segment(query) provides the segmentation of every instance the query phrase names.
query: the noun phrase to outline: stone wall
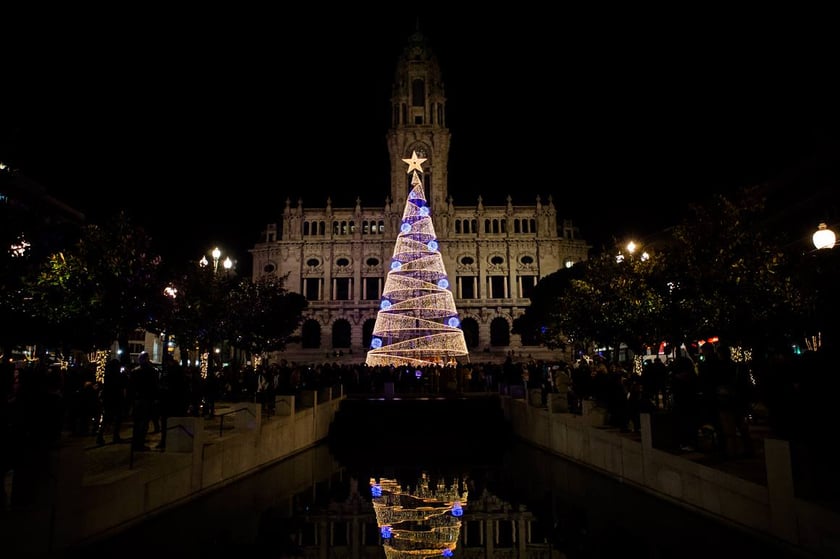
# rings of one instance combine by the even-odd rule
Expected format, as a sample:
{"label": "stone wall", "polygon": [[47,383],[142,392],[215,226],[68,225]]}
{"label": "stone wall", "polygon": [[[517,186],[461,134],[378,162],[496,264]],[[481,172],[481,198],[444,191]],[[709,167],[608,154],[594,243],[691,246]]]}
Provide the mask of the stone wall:
{"label": "stone wall", "polygon": [[4,512],[0,524],[0,536],[5,546],[28,556],[58,552],[80,542],[103,536],[248,475],[276,461],[290,457],[326,439],[331,422],[344,396],[338,395],[320,403],[316,393],[307,396],[313,405],[296,409],[294,396],[279,396],[276,407],[277,415],[264,422],[259,404],[245,402],[232,420],[233,428],[223,432],[205,430],[204,418],[188,417],[170,418],[166,453],[144,453],[135,464],[126,461],[127,451],[124,447],[113,465],[94,475],[90,475],[90,455],[80,443],[64,444],[50,455],[50,473],[36,503],[31,507]]}
{"label": "stone wall", "polygon": [[625,482],[694,510],[712,515],[724,521],[778,540],[780,544],[800,547],[821,556],[840,557],[840,514],[794,497],[788,442],[783,440],[765,439],[765,457],[767,473],[767,486],[760,485],[716,469],[699,464],[653,447],[650,414],[642,414],[640,442],[602,428],[604,419],[596,414],[577,415],[553,412],[550,405],[546,408],[529,405],[526,400],[502,396],[501,402],[505,416],[515,435],[543,449],[600,471],[618,480]]}

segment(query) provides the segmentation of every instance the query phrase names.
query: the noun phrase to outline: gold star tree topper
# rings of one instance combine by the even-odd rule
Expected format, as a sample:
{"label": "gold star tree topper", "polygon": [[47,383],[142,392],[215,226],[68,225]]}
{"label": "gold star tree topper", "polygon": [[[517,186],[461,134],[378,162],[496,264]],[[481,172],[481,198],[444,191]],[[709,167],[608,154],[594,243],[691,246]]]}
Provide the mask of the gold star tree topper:
{"label": "gold star tree topper", "polygon": [[407,174],[409,174],[414,170],[419,170],[422,174],[423,170],[421,164],[427,160],[427,158],[419,158],[414,150],[410,159],[403,158],[402,160],[409,165],[407,170]]}

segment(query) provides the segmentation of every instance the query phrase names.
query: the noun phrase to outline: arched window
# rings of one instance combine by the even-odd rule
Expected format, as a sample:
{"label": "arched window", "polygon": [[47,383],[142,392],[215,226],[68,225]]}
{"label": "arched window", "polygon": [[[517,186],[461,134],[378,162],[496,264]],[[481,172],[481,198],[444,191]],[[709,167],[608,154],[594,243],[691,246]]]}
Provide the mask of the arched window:
{"label": "arched window", "polygon": [[424,81],[420,79],[415,79],[412,83],[412,106],[417,107],[423,107],[425,104],[425,88]]}
{"label": "arched window", "polygon": [[506,346],[510,346],[510,329],[507,320],[501,317],[494,318],[490,325],[490,345],[494,347]]}
{"label": "arched window", "polygon": [[473,318],[463,318],[461,325],[466,344],[468,348],[475,348],[479,346],[479,327],[477,321]]}
{"label": "arched window", "polygon": [[321,330],[320,325],[317,321],[309,319],[305,321],[302,326],[302,347],[307,349],[318,348],[321,346]]}
{"label": "arched window", "polygon": [[339,319],[334,322],[332,329],[332,348],[349,348],[351,344],[351,325],[347,320]]}

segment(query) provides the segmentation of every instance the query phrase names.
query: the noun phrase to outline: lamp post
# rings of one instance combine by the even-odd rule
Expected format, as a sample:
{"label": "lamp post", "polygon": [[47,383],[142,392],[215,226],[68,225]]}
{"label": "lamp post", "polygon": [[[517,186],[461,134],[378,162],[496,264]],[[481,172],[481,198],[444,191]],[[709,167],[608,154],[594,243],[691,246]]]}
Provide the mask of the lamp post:
{"label": "lamp post", "polygon": [[[167,329],[166,329],[163,334],[162,354],[160,362],[166,366],[167,360],[166,358],[169,353],[170,331],[171,324],[166,324]],[[172,300],[172,304],[174,307],[178,291],[176,287],[170,285],[164,288],[163,292],[164,296]],[[167,313],[171,318],[171,311]]]}
{"label": "lamp post", "polygon": [[[219,261],[220,261],[222,253],[218,247],[215,247],[210,253],[213,260],[213,271],[215,275],[218,270]],[[233,266],[233,262],[229,256],[224,259],[222,264],[227,273]],[[203,268],[210,264],[205,254],[201,258],[199,261],[199,265]]]}
{"label": "lamp post", "polygon": [[839,332],[834,324],[834,310],[838,304],[836,287],[840,274],[837,257],[833,250],[822,250],[836,247],[836,236],[834,232],[825,222],[821,222],[812,236],[812,241],[815,248],[813,256],[815,259],[812,273],[815,274],[812,285],[815,293],[815,313],[817,334],[810,341],[806,341],[810,349],[816,350],[827,344],[836,345]]}
{"label": "lamp post", "polygon": [[[222,300],[220,290],[227,281],[222,282],[218,275],[218,269],[222,254],[220,247],[214,247],[210,253],[213,264],[212,297],[218,301]],[[214,374],[214,361],[220,353],[219,349],[215,348],[215,324],[211,326],[208,342],[209,348],[206,357],[206,371],[205,375],[209,376]],[[222,267],[225,269],[226,279],[234,265],[234,261],[227,255],[222,262]],[[206,255],[202,255],[199,264],[202,268],[206,268],[210,263]]]}
{"label": "lamp post", "polygon": [[[647,251],[640,250],[641,246],[632,239],[625,244],[624,249],[620,249],[614,260],[620,266],[615,271],[626,283],[628,289],[633,290],[642,277],[646,277],[641,264],[650,260],[651,256]],[[630,362],[630,347],[626,344],[617,339],[614,356],[616,362],[621,361],[622,345],[624,356],[623,362]],[[623,316],[631,311],[634,306],[632,301],[624,299],[619,315]],[[636,373],[641,373],[642,356],[635,356],[633,364]],[[626,324],[621,327],[626,330]]]}
{"label": "lamp post", "polygon": [[[638,244],[631,240],[627,243],[625,247],[626,251],[630,257],[633,257],[636,251],[639,247]],[[645,261],[649,260],[650,256],[648,252],[644,251],[638,256],[641,261]],[[625,258],[624,253],[619,252],[616,258],[616,262],[623,262]]]}

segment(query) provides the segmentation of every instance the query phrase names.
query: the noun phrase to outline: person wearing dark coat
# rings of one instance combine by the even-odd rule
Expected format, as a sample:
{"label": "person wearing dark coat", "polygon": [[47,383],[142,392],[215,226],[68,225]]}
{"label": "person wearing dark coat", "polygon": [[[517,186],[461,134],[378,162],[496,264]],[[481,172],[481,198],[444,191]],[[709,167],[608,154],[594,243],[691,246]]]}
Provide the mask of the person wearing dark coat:
{"label": "person wearing dark coat", "polygon": [[138,355],[138,365],[132,369],[129,378],[129,396],[133,410],[132,415],[133,423],[132,446],[135,451],[145,451],[152,450],[145,444],[148,432],[149,424],[152,418],[154,403],[158,397],[158,372],[150,361],[148,353],[144,351]]}
{"label": "person wearing dark coat", "polygon": [[101,413],[97,433],[97,444],[101,445],[105,444],[105,432],[110,431],[112,435],[112,443],[121,443],[120,430],[126,408],[126,397],[127,379],[123,372],[122,365],[118,359],[112,359],[105,365],[103,384],[100,392],[101,404]]}
{"label": "person wearing dark coat", "polygon": [[165,365],[159,388],[160,400],[160,418],[161,436],[160,441],[156,448],[162,450],[166,448],[166,444],[168,428],[168,418],[173,417],[182,417],[187,415],[188,397],[187,377],[182,367],[170,357]]}

